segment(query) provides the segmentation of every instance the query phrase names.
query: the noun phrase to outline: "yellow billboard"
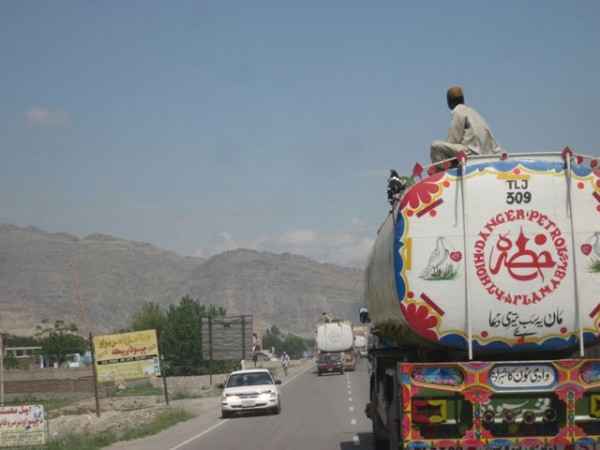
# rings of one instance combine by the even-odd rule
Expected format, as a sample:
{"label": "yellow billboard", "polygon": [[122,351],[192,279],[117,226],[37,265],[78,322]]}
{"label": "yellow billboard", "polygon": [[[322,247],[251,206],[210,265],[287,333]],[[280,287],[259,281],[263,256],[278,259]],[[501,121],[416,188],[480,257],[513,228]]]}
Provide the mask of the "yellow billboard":
{"label": "yellow billboard", "polygon": [[45,445],[47,440],[46,427],[44,419],[44,409],[43,405],[21,405],[17,406],[0,406],[0,448],[10,447],[11,448],[41,446]]}
{"label": "yellow billboard", "polygon": [[159,357],[156,330],[142,331],[93,337],[93,341],[98,382],[103,382],[136,378],[160,376]]}

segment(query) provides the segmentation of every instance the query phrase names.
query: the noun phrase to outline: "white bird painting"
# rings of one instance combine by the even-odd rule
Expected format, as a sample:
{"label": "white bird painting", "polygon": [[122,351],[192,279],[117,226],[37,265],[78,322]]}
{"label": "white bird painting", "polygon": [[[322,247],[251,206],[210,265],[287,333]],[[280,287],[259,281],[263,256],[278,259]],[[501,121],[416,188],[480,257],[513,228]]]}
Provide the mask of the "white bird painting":
{"label": "white bird painting", "polygon": [[442,236],[437,237],[436,245],[429,258],[427,265],[423,270],[420,275],[421,278],[432,278],[439,277],[444,269],[445,265],[449,263],[451,253],[454,252],[454,247],[450,241]]}

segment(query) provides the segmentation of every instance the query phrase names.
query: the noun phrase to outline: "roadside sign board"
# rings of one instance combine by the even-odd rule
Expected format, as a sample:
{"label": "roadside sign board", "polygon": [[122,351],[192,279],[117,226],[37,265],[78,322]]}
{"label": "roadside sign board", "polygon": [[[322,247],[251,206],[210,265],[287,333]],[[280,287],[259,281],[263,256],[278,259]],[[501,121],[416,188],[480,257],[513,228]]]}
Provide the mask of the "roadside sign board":
{"label": "roadside sign board", "polygon": [[229,360],[246,359],[252,355],[252,338],[253,324],[251,315],[245,315],[243,316],[228,316],[206,317],[202,318],[202,346],[203,358],[209,360]]}
{"label": "roadside sign board", "polygon": [[92,338],[95,352],[95,362],[97,369],[97,382],[103,382],[135,378],[155,377],[160,375],[159,354],[156,333],[155,329],[143,331],[99,336]]}
{"label": "roadside sign board", "polygon": [[46,445],[47,440],[47,424],[44,418],[44,406],[40,404],[34,405],[0,406],[0,448],[17,448],[22,447],[29,448]]}

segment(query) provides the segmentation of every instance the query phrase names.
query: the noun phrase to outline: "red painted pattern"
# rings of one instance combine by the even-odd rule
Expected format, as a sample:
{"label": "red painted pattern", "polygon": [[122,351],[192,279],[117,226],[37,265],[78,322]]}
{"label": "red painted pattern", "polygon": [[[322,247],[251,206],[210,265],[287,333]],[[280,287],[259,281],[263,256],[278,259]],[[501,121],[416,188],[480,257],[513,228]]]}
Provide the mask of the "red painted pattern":
{"label": "red painted pattern", "polygon": [[403,198],[401,204],[402,209],[406,207],[413,209],[417,209],[423,205],[426,205],[432,202],[434,196],[438,194],[441,190],[439,183],[441,179],[445,176],[445,172],[440,172],[429,177],[414,185],[406,194]]}
{"label": "red painted pattern", "polygon": [[440,322],[436,316],[430,315],[428,308],[424,305],[417,305],[412,303],[407,305],[403,304],[400,305],[403,314],[411,326],[415,331],[431,341],[438,342],[438,337],[435,329]]}

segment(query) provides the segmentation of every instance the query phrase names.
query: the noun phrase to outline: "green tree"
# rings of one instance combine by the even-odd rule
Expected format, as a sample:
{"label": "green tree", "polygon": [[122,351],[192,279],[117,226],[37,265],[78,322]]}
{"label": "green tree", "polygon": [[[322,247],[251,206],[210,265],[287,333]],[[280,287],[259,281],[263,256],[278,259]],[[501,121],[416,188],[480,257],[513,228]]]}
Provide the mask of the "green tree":
{"label": "green tree", "polygon": [[303,353],[306,349],[305,341],[301,338],[292,334],[288,334],[283,342],[282,346],[284,351],[292,358],[296,359],[301,358]]}
{"label": "green tree", "polygon": [[167,374],[172,376],[195,375],[206,373],[209,369],[202,352],[202,318],[212,316],[225,316],[226,310],[220,307],[201,305],[198,300],[185,295],[178,305],[171,304],[166,311],[166,322],[160,338],[162,352],[167,366]]}
{"label": "green tree", "polygon": [[141,310],[137,312],[134,316],[131,326],[132,331],[156,330],[158,338],[160,338],[162,332],[167,324],[167,317],[158,304],[151,302],[146,302],[143,306]]}
{"label": "green tree", "polygon": [[8,370],[11,369],[18,368],[19,365],[17,359],[14,355],[13,353],[8,353],[4,355],[3,356],[3,368]]}
{"label": "green tree", "polygon": [[272,332],[267,330],[265,334],[262,338],[262,349],[270,352],[273,348],[275,354],[280,355],[282,351],[283,347],[283,343],[281,339],[277,333],[277,335]]}
{"label": "green tree", "polygon": [[30,336],[19,336],[12,334],[6,333],[2,333],[3,341],[3,345],[6,347],[30,347],[39,346],[39,341],[37,338]]}
{"label": "green tree", "polygon": [[45,357],[54,359],[60,365],[71,360],[72,355],[85,352],[88,344],[86,340],[77,334],[77,328],[75,324],[67,324],[62,320],[56,320],[52,326],[46,318],[41,325],[36,326],[37,333],[36,334],[42,348],[41,355]]}

